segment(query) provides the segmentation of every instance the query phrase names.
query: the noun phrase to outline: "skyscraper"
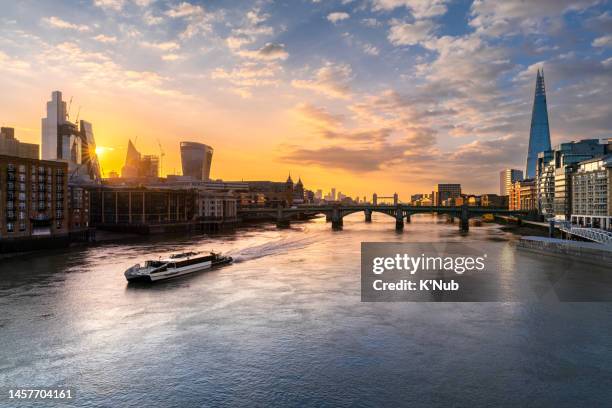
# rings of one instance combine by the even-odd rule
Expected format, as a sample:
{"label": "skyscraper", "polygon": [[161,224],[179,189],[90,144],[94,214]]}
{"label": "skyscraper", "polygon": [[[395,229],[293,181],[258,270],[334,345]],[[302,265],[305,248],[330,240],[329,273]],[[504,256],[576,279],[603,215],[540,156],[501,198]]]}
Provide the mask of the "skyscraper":
{"label": "skyscraper", "polygon": [[42,120],[42,151],[41,155],[43,160],[49,160],[64,161],[68,163],[68,169],[71,179],[76,177],[95,180],[101,178],[100,168],[95,151],[95,142],[91,123],[82,120],[77,124],[69,120],[67,107],[60,91],[54,91],[51,98],[46,107],[47,115]]}
{"label": "skyscraper", "polygon": [[210,179],[210,172],[213,153],[213,147],[201,143],[191,142],[181,142],[180,145],[183,176],[188,176],[197,180],[201,180],[205,181]]}
{"label": "skyscraper", "polygon": [[538,153],[552,149],[551,148],[550,136],[547,107],[543,69],[542,71],[538,70],[536,80],[536,84],[532,114],[529,143],[525,178],[534,178],[536,175],[536,166]]}

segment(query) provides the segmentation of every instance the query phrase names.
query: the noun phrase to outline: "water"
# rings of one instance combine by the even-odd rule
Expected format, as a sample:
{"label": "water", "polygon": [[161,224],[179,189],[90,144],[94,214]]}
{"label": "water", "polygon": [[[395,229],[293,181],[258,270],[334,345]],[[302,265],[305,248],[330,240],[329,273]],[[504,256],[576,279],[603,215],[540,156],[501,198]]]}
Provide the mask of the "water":
{"label": "water", "polygon": [[[533,276],[533,288],[568,265],[586,278],[577,281],[588,290],[612,291],[612,278],[601,269],[570,264],[559,259],[516,253],[509,242],[516,238],[493,225],[472,228],[466,237],[457,228],[429,215],[414,216],[402,235],[394,233],[394,219],[375,213],[373,223],[365,224],[360,213],[346,218],[343,231],[333,232],[324,219],[295,225],[289,230],[278,230],[271,226],[253,226],[215,237],[157,238],[80,248],[0,261],[0,383],[4,388],[0,406],[30,406],[28,401],[13,402],[6,400],[6,388],[68,386],[76,390],[76,399],[65,405],[84,407],[113,406],[153,406],[176,407],[207,406],[432,406],[604,406],[612,400],[612,304],[547,301],[492,303],[360,303],[360,241],[460,241],[480,245],[490,254],[499,254],[508,286],[519,276]],[[148,287],[127,285],[122,272],[128,267],[154,255],[199,249],[229,252],[238,260],[234,265]]]}

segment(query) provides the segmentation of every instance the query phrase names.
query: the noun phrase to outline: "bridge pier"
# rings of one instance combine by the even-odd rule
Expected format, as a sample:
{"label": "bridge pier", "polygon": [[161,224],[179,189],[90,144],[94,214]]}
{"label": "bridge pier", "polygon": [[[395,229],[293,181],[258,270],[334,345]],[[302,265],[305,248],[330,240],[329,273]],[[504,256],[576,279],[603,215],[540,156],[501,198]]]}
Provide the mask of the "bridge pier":
{"label": "bridge pier", "polygon": [[464,232],[470,231],[469,230],[469,215],[468,206],[464,204],[461,209],[460,226],[460,230]]}
{"label": "bridge pier", "polygon": [[402,231],[404,228],[403,214],[403,210],[398,206],[396,209],[396,216],[395,214],[396,222],[396,228],[395,226],[396,231]]}
{"label": "bridge pier", "polygon": [[290,221],[289,217],[285,218],[283,215],[283,212],[282,207],[278,207],[277,212],[277,217],[276,224],[277,228],[289,228],[290,226]]}
{"label": "bridge pier", "polygon": [[332,215],[328,213],[324,216],[326,216],[326,222],[331,222],[332,220]]}
{"label": "bridge pier", "polygon": [[411,223],[411,215],[412,214],[408,213],[405,218],[407,220],[405,221],[407,224]]}
{"label": "bridge pier", "polygon": [[343,218],[340,211],[337,207],[334,207],[331,215],[332,229],[335,230],[341,230],[343,226]]}
{"label": "bridge pier", "polygon": [[372,210],[367,209],[364,211],[365,215],[365,222],[368,223],[372,222]]}
{"label": "bridge pier", "polygon": [[549,222],[549,236],[550,238],[554,238],[554,234],[555,226],[554,220],[551,219]]}

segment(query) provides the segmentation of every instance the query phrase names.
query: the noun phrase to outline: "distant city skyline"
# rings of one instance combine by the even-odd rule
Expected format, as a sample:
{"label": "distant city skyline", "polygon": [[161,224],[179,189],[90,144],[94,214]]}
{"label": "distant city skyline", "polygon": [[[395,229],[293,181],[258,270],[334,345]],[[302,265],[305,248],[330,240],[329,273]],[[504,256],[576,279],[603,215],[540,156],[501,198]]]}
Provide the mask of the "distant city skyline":
{"label": "distant city skyline", "polygon": [[333,187],[349,196],[398,193],[407,199],[410,194],[430,192],[437,183],[461,183],[464,192],[491,193],[498,191],[500,168],[525,169],[536,71],[544,68],[552,144],[579,139],[612,137],[612,13],[609,1],[546,0],[527,5],[522,1],[437,1],[395,0],[233,2],[231,6],[192,1],[110,0],[65,1],[33,3],[15,2],[4,4],[0,24],[0,126],[12,127],[21,142],[41,144],[41,121],[51,91],[62,90],[72,121],[79,115],[92,125],[103,173],[121,172],[129,138],[143,155],[160,155],[158,139],[164,150],[163,173],[181,173],[180,141],[201,142],[216,149],[211,179],[284,180],[289,171],[308,181],[309,187],[328,191]]}

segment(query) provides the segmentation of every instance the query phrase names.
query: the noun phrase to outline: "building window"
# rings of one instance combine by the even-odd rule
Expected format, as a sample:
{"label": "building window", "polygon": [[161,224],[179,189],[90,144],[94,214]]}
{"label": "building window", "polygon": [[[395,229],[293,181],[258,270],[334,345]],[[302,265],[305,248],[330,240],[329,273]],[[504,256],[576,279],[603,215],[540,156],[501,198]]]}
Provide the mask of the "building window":
{"label": "building window", "polygon": [[11,233],[14,232],[14,223],[10,222],[8,222],[7,225],[7,232]]}

